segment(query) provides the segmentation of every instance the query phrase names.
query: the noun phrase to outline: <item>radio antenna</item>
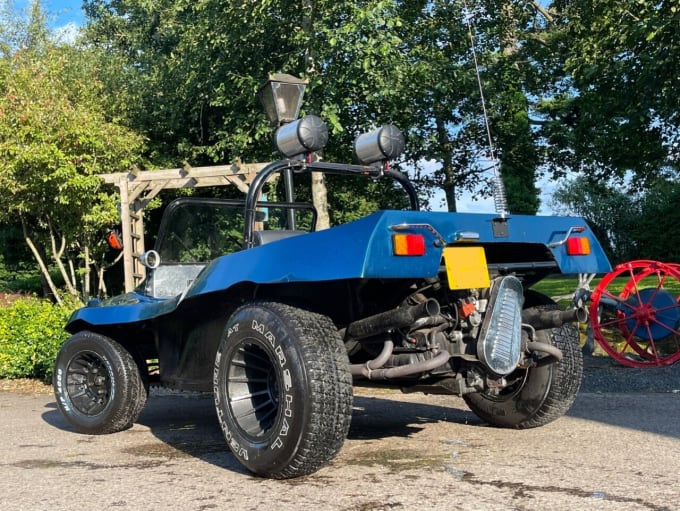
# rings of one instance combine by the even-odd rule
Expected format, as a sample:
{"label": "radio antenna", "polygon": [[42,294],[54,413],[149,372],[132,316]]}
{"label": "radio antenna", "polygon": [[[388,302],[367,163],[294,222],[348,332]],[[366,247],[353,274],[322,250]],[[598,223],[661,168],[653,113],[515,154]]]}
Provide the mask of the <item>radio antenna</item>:
{"label": "radio antenna", "polygon": [[490,128],[490,124],[485,100],[484,91],[477,56],[475,40],[472,27],[472,20],[473,15],[472,11],[468,8],[466,0],[464,0],[464,17],[468,31],[475,70],[481,101],[482,109],[486,132],[488,145],[493,169],[493,196],[495,209],[501,218],[506,218],[508,211],[507,198],[504,185],[496,157]]}

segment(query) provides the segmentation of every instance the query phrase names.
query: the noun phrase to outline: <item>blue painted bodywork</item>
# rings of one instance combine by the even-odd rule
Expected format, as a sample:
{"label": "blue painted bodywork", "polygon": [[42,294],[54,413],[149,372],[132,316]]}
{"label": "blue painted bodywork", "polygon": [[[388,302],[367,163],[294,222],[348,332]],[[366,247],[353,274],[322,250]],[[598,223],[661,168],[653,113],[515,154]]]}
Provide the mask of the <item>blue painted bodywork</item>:
{"label": "blue painted bodywork", "polygon": [[[536,244],[544,247],[545,259],[553,259],[556,264],[555,272],[567,274],[610,272],[611,267],[601,247],[584,220],[578,217],[562,217],[513,215],[506,219],[507,235],[494,235],[493,225],[497,215],[487,214],[405,211],[381,211],[356,221],[326,230],[305,234],[223,256],[210,262],[183,295],[165,300],[152,299],[139,293],[132,293],[75,311],[66,329],[73,331],[80,329],[77,325],[111,325],[143,321],[170,314],[180,303],[208,293],[228,290],[239,283],[274,284],[297,282],[323,282],[347,279],[416,279],[436,277],[440,270],[443,240],[449,245],[459,242],[461,233],[472,232],[480,236],[473,242],[489,251],[496,244]],[[410,225],[399,232],[421,233],[425,236],[427,250],[424,256],[395,256],[392,252],[393,226]],[[585,230],[571,235],[589,238],[591,253],[585,256],[568,256],[565,244],[549,245],[558,243],[575,227]],[[511,261],[513,248],[503,245]]]}

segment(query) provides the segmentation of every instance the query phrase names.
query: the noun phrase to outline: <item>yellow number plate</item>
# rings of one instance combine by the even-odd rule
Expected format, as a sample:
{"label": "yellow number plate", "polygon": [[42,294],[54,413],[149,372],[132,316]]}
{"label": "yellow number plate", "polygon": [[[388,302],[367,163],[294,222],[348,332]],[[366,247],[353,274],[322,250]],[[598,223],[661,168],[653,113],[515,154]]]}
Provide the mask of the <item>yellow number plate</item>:
{"label": "yellow number plate", "polygon": [[446,247],[443,251],[449,286],[451,290],[474,288],[488,288],[490,283],[485,254],[483,247],[472,247],[458,246],[456,247]]}

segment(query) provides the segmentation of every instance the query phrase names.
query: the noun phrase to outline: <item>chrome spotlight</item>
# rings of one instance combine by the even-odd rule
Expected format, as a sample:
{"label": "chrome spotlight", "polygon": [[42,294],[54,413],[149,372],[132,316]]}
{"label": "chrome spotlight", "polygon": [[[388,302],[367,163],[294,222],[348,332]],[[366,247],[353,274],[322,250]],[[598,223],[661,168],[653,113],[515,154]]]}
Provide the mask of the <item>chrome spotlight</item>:
{"label": "chrome spotlight", "polygon": [[404,137],[401,131],[393,125],[386,125],[373,131],[357,136],[354,142],[354,152],[357,159],[364,165],[368,165],[393,159],[403,152],[405,144]]}
{"label": "chrome spotlight", "polygon": [[276,132],[275,139],[278,150],[287,157],[291,157],[302,154],[316,152],[323,148],[328,140],[328,129],[323,120],[313,115],[309,115],[294,122],[282,125]]}

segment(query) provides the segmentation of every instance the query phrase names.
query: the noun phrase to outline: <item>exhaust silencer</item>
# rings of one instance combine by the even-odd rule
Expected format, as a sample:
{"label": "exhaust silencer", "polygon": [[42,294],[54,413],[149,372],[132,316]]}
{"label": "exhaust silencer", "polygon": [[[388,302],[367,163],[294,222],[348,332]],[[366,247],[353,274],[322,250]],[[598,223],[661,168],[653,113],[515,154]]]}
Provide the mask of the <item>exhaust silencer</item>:
{"label": "exhaust silencer", "polygon": [[437,316],[440,312],[440,307],[438,301],[434,299],[430,299],[412,306],[406,306],[365,318],[354,322],[348,325],[346,329],[345,338],[357,340],[390,330],[409,326],[422,317],[432,317]]}

